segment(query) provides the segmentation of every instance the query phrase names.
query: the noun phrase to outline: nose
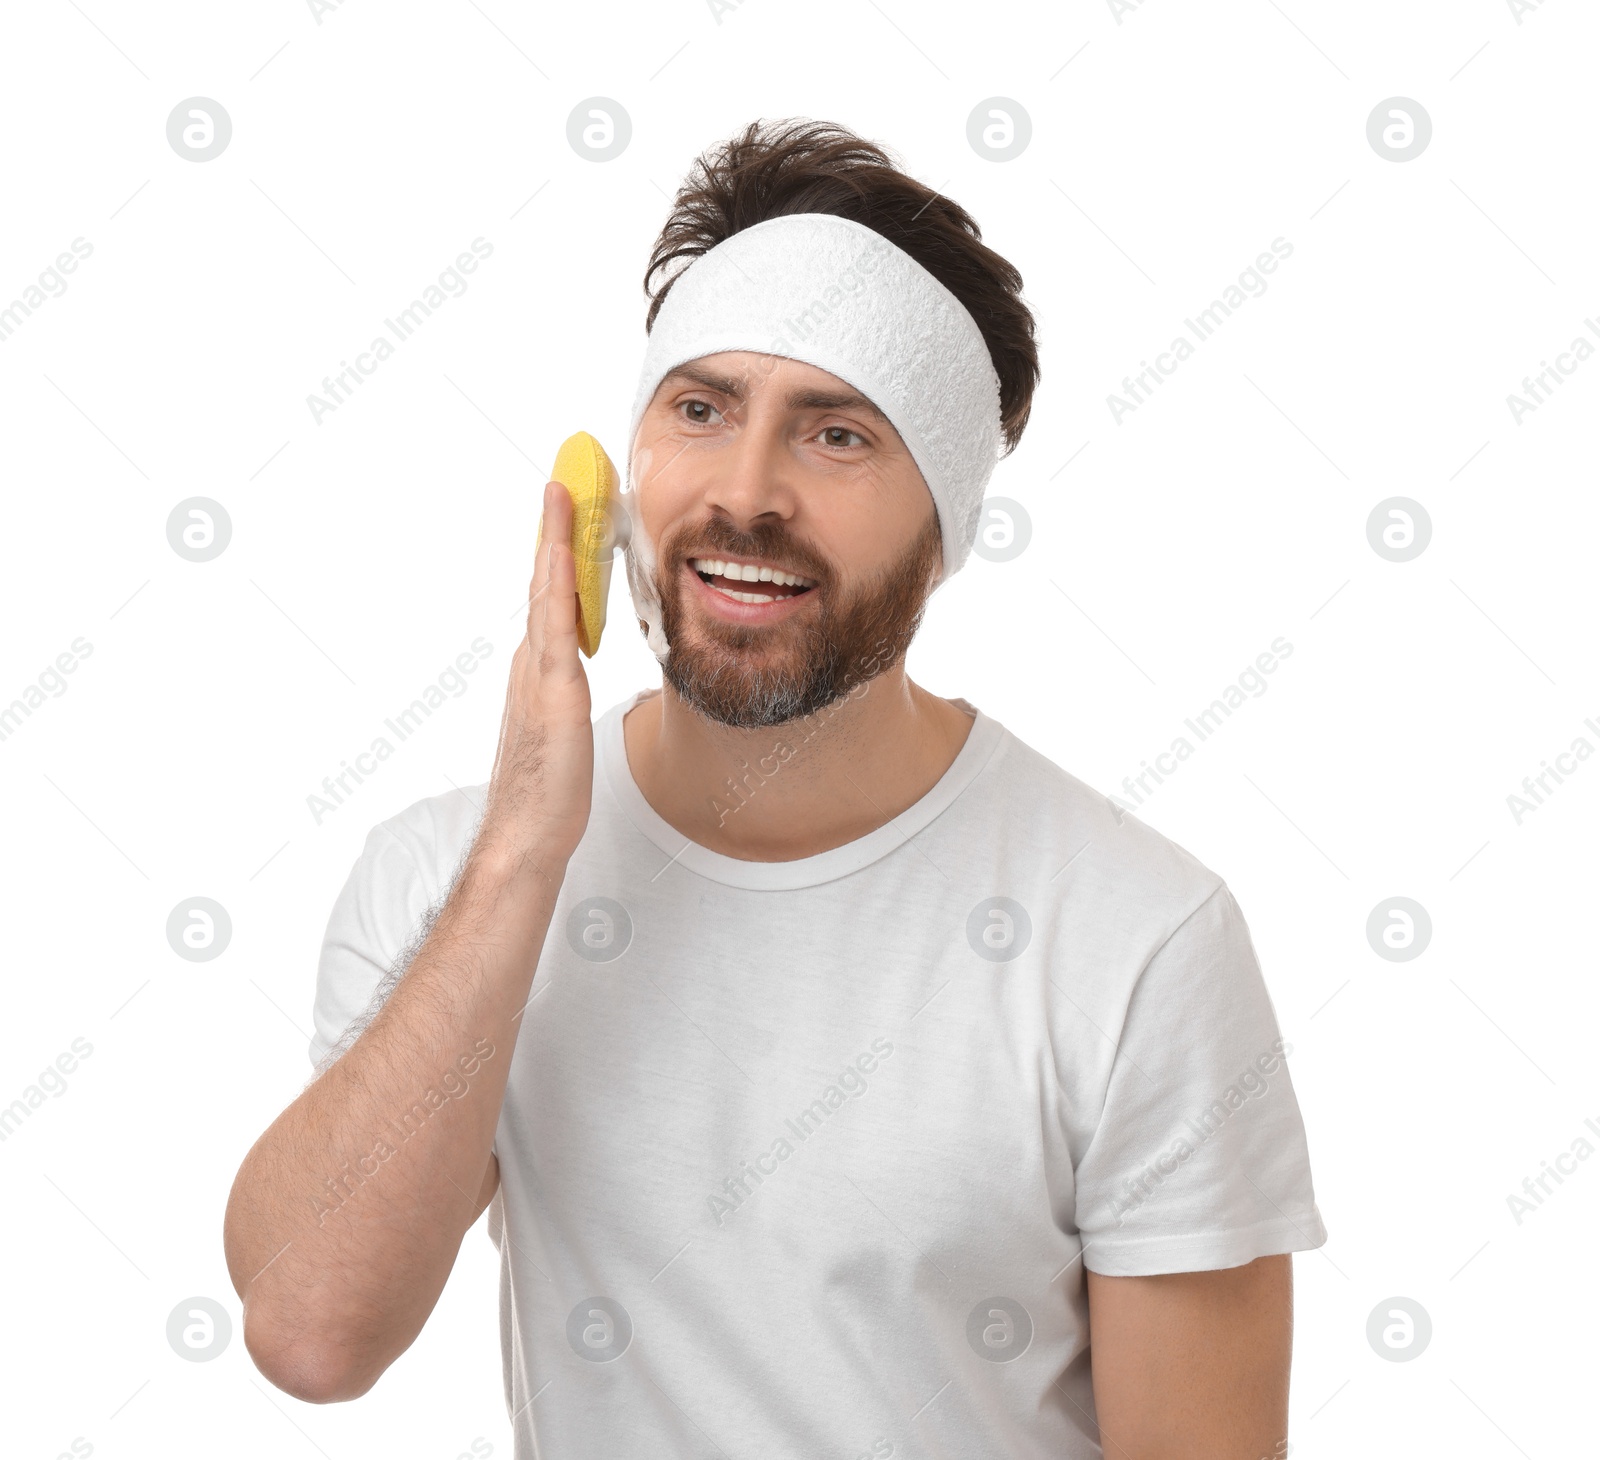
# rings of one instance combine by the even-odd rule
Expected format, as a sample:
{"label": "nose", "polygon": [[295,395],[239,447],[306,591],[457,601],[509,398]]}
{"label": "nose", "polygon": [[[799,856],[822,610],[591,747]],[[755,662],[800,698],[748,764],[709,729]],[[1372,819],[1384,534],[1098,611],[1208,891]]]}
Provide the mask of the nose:
{"label": "nose", "polygon": [[795,497],[779,422],[756,407],[746,406],[738,429],[718,449],[702,458],[705,472],[703,498],[706,506],[719,511],[741,530],[748,532],[759,519],[786,521],[793,515]]}

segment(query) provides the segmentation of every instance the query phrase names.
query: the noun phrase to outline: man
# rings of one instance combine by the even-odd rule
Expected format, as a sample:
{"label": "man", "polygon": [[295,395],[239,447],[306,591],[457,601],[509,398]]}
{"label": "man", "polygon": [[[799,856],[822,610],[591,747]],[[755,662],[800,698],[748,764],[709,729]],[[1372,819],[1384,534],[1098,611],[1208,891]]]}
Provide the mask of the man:
{"label": "man", "polygon": [[997,450],[1020,436],[1038,367],[1017,273],[979,242],[972,220],[837,127],[749,128],[686,183],[645,281],[670,257],[692,258],[656,297],[629,439],[629,589],[664,684],[593,715],[577,641],[571,499],[548,483],[525,639],[515,653],[493,774],[478,791],[429,797],[374,828],[330,919],[317,985],[315,1079],[251,1149],[230,1196],[225,1240],[252,1357],[274,1384],[313,1402],[361,1396],[421,1331],[467,1230],[487,1205],[500,1257],[506,1396],[519,1456],[1115,1456],[1130,1460],[1276,1460],[1287,1451],[1290,1257],[1325,1241],[1280,1034],[1238,903],[1215,872],[1028,747],[966,700],[935,697],[905,676],[904,655],[931,592],[969,553]]}

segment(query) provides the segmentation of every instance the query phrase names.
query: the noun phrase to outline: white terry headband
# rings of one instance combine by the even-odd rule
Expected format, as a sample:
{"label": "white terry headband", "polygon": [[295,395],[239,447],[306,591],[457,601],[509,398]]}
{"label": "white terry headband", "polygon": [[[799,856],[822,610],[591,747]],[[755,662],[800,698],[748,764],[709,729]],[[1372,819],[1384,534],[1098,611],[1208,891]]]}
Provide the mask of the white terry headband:
{"label": "white terry headband", "polygon": [[943,547],[943,582],[964,565],[976,536],[984,493],[1003,446],[998,377],[977,322],[951,291],[909,254],[869,227],[833,214],[805,213],[776,217],[739,231],[698,257],[677,275],[653,323],[628,428],[628,476],[632,489],[623,494],[632,527],[626,556],[631,596],[653,653],[664,662],[667,652],[653,580],[655,551],[644,530],[633,473],[633,441],[641,419],[664,375],[680,364],[721,351],[748,350],[795,359],[828,371],[866,395],[893,422],[935,501]]}

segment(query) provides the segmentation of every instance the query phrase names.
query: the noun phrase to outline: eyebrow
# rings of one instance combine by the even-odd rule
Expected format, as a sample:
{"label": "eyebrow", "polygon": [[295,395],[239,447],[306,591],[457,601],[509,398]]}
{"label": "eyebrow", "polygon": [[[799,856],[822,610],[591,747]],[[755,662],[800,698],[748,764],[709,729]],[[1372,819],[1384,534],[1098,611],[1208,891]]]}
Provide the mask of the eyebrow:
{"label": "eyebrow", "polygon": [[[798,388],[789,392],[785,404],[790,409],[841,410],[859,410],[886,426],[892,427],[892,422],[870,399],[853,390],[835,391]],[[668,372],[662,383],[689,382],[739,401],[747,399],[741,382],[732,376],[721,375],[692,365],[681,365]]]}

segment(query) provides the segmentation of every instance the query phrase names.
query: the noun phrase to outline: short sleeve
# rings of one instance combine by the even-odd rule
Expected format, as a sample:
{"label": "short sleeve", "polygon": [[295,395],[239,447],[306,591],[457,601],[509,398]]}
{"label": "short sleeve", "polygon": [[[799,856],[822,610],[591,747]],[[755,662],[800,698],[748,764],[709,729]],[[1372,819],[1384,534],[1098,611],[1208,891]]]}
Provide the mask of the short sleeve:
{"label": "short sleeve", "polygon": [[313,1010],[314,1033],[308,1049],[314,1070],[334,1050],[349,1027],[380,999],[402,971],[408,946],[423,925],[429,910],[429,891],[414,856],[395,835],[380,824],[370,829],[362,850],[332,908],[320,950]]}
{"label": "short sleeve", "polygon": [[1226,884],[1220,884],[1152,955],[1133,988],[1099,1123],[1075,1171],[1075,1209],[1086,1268],[1105,1275],[1140,1275],[1234,1267],[1261,1256],[1317,1248],[1327,1239],[1314,1199],[1305,1132],[1285,1058],[1291,1047],[1283,1041],[1242,912]]}

